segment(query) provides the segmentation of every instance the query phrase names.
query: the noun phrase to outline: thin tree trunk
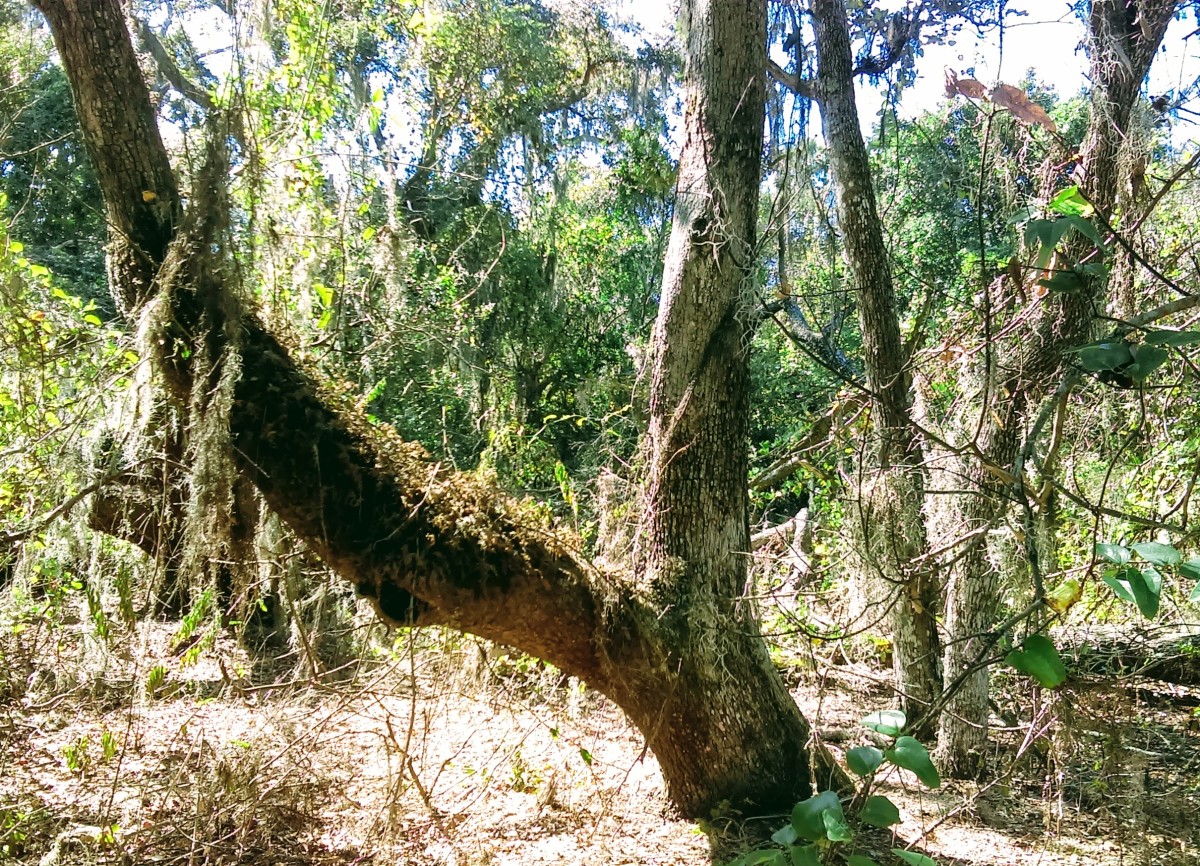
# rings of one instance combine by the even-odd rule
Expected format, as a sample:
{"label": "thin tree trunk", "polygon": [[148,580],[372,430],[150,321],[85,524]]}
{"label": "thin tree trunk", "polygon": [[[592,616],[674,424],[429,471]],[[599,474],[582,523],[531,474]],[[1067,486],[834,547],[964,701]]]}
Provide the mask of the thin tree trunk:
{"label": "thin tree trunk", "polygon": [[850,41],[845,9],[841,0],[812,0],[812,10],[818,53],[817,97],[835,185],[838,223],[859,308],[867,382],[872,395],[874,420],[878,439],[874,470],[859,491],[859,514],[867,558],[891,587],[894,655],[903,706],[910,719],[922,717],[941,689],[938,665],[940,652],[935,613],[938,590],[933,570],[921,564],[926,542],[921,514],[924,491],[921,448],[913,432],[909,391],[910,379],[901,341],[895,292],[855,99]]}

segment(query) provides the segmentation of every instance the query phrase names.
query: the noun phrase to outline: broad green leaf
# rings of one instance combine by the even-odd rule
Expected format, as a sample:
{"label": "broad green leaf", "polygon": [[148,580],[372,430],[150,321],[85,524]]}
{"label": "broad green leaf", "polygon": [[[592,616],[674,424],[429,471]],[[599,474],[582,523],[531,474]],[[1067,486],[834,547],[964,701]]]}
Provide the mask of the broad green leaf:
{"label": "broad green leaf", "polygon": [[1043,635],[1033,634],[1026,637],[1021,649],[1013,649],[1006,657],[1006,661],[1016,669],[1033,677],[1045,688],[1055,688],[1066,680],[1066,671],[1060,656],[1052,642]]}
{"label": "broad green leaf", "polygon": [[824,791],[806,800],[796,804],[791,814],[791,823],[798,837],[814,842],[825,838],[826,834],[823,813],[830,809],[841,811],[840,801],[833,791]]}
{"label": "broad green leaf", "polygon": [[820,862],[818,848],[814,845],[807,845],[805,846],[795,846],[790,849],[790,856],[793,866],[820,866]]}
{"label": "broad green leaf", "polygon": [[1090,220],[1083,217],[1082,215],[1071,214],[1064,217],[1064,220],[1073,228],[1085,237],[1092,241],[1098,247],[1103,248],[1103,238],[1100,232]]}
{"label": "broad green leaf", "polygon": [[927,856],[901,849],[892,849],[892,853],[904,861],[912,866],[937,866],[937,862]]}
{"label": "broad green leaf", "polygon": [[1032,228],[1034,237],[1039,241],[1039,247],[1035,262],[1036,269],[1045,269],[1049,263],[1063,237],[1072,226],[1068,220],[1065,218],[1057,220],[1039,220],[1033,221],[1027,226],[1026,233],[1027,242]]}
{"label": "broad green leaf", "polygon": [[860,855],[851,855],[847,857],[847,862],[848,866],[880,866],[877,862],[871,858]]}
{"label": "broad green leaf", "polygon": [[1145,332],[1145,343],[1150,345],[1161,346],[1181,347],[1200,343],[1200,331],[1186,331],[1155,330]]}
{"label": "broad green leaf", "polygon": [[1136,603],[1145,618],[1152,619],[1157,616],[1161,599],[1162,575],[1157,569],[1151,566],[1140,570],[1141,581],[1131,581],[1131,586],[1134,592]]}
{"label": "broad green leaf", "polygon": [[1194,603],[1200,603],[1200,583],[1198,583],[1193,589],[1189,596],[1189,602]]}
{"label": "broad green leaf", "polygon": [[1122,600],[1131,603],[1136,603],[1135,597],[1125,576],[1127,571],[1137,572],[1133,567],[1118,569],[1112,569],[1105,572],[1102,579],[1114,592]]}
{"label": "broad green leaf", "polygon": [[1048,208],[1062,215],[1070,215],[1085,216],[1090,214],[1094,209],[1082,194],[1078,186],[1071,186],[1060,191],[1053,196],[1048,203]]}
{"label": "broad green leaf", "polygon": [[1162,578],[1160,573],[1152,567],[1141,570],[1131,565],[1127,565],[1122,568],[1105,574],[1103,578],[1104,582],[1112,588],[1117,596],[1123,600],[1135,603],[1143,615],[1148,619],[1155,617],[1158,611],[1160,598]]}
{"label": "broad green leaf", "polygon": [[1178,569],[1180,573],[1187,577],[1200,580],[1200,558],[1194,558],[1178,565]]}
{"label": "broad green leaf", "polygon": [[316,283],[313,287],[317,295],[323,305],[328,306],[332,304],[334,293],[333,289],[321,283]]}
{"label": "broad green leaf", "polygon": [[885,829],[901,821],[899,809],[886,796],[870,796],[865,801],[859,816],[860,820],[869,825]]}
{"label": "broad green leaf", "polygon": [[827,809],[822,814],[826,837],[832,842],[844,842],[850,840],[853,836],[853,832],[846,821],[844,814],[839,804],[837,809]]}
{"label": "broad green leaf", "polygon": [[1098,543],[1095,547],[1096,554],[1101,558],[1116,565],[1123,565],[1128,563],[1131,558],[1131,553],[1130,549],[1122,545],[1109,543]]}
{"label": "broad green leaf", "polygon": [[868,746],[861,746],[849,750],[846,754],[846,761],[849,768],[858,776],[867,776],[875,772],[883,761],[883,753],[878,749]]}
{"label": "broad green leaf", "polygon": [[898,710],[886,710],[873,713],[864,718],[861,723],[866,728],[888,736],[896,736],[902,731],[907,721],[905,714]]}
{"label": "broad green leaf", "polygon": [[1164,364],[1169,356],[1166,350],[1157,346],[1142,344],[1133,348],[1132,352],[1135,359],[1135,363],[1125,368],[1126,373],[1137,381],[1144,381],[1155,370]]}
{"label": "broad green leaf", "polygon": [[930,788],[938,788],[941,782],[940,777],[930,758],[928,751],[920,742],[909,736],[902,736],[897,739],[895,746],[891,749],[884,752],[885,757],[894,764],[898,766],[913,772],[923,784]]}
{"label": "broad green leaf", "polygon": [[1174,546],[1157,542],[1144,542],[1132,545],[1132,550],[1148,562],[1158,565],[1178,565],[1182,560],[1182,556]]}
{"label": "broad green leaf", "polygon": [[1084,369],[1093,372],[1122,369],[1132,364],[1134,360],[1130,345],[1121,341],[1100,343],[1083,347],[1077,351],[1080,364]]}
{"label": "broad green leaf", "polygon": [[774,842],[782,846],[790,846],[797,842],[798,837],[793,826],[789,823],[772,834],[771,839]]}

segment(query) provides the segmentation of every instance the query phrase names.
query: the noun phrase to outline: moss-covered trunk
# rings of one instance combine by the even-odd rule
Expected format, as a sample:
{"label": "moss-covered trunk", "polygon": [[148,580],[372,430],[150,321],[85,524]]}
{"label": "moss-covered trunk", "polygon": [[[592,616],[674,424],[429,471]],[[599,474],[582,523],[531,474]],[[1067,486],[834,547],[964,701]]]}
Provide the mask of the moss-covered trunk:
{"label": "moss-covered trunk", "polygon": [[[659,759],[672,799],[684,814],[699,816],[721,803],[775,811],[808,793],[807,726],[772,668],[752,610],[743,600],[748,542],[746,507],[746,373],[744,306],[754,274],[755,213],[759,179],[766,31],[764,0],[688,0],[683,13],[688,32],[687,115],[678,207],[654,345],[652,415],[644,535],[636,574],[602,573],[577,555],[572,539],[542,524],[529,509],[468,476],[448,472],[412,445],[371,424],[299,369],[285,348],[231,297],[215,255],[221,196],[194,189],[195,208],[182,223],[169,222],[175,236],[154,275],[161,369],[177,400],[189,400],[198,422],[227,416],[229,453],[239,471],[253,480],[271,509],[394,624],[440,624],[475,633],[542,657],[607,694],[627,712]],[[106,200],[126,226],[138,224],[147,172],[167,161],[116,0],[38,0],[50,21],[80,108],[85,141],[106,183]],[[120,112],[88,111],[85,107],[117,90],[126,104]],[[146,160],[122,176],[123,159]]]}

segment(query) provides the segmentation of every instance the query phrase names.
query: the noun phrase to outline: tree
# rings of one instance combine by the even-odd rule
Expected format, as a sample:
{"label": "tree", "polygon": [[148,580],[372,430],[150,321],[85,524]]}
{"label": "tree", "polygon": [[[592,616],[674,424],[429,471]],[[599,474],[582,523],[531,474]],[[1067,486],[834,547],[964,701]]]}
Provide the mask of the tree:
{"label": "tree", "polygon": [[901,339],[898,306],[866,149],[861,133],[856,103],[849,26],[841,0],[814,0],[811,4],[819,66],[814,91],[819,104],[836,192],[837,214],[860,314],[866,384],[871,394],[878,442],[873,476],[859,492],[859,513],[868,558],[874,560],[882,579],[894,587],[891,602],[896,666],[905,713],[914,720],[924,716],[942,688],[937,665],[939,646],[935,616],[937,588],[930,560],[922,556],[926,541],[921,515],[924,492],[921,445],[914,431],[911,414],[911,375]]}
{"label": "tree", "polygon": [[770,663],[751,606],[743,599],[748,541],[746,490],[746,310],[756,269],[755,220],[761,153],[766,41],[765,4],[759,0],[690,0],[681,13],[687,41],[685,139],[659,318],[654,332],[644,514],[636,568],[631,573],[604,573],[580,558],[567,538],[484,484],[431,463],[421,450],[368,423],[299,368],[284,345],[233,299],[222,268],[224,140],[215,134],[210,163],[193,188],[186,215],[117,0],[35,0],[52,27],[106,204],[110,234],[110,280],[121,310],[143,315],[159,335],[158,367],[175,400],[188,405],[188,418],[207,429],[206,447],[223,447],[240,474],[253,480],[270,508],[395,625],[444,624],[524,649],[589,682],[623,708],[660,761],[672,800],[684,814],[701,816],[723,802],[777,809],[809,794],[808,727]]}
{"label": "tree", "polygon": [[[1093,273],[1077,291],[1049,293],[999,362],[983,399],[995,410],[983,412],[967,457],[957,471],[973,495],[955,498],[954,507],[942,516],[962,538],[955,546],[946,600],[946,628],[949,636],[944,661],[945,677],[955,686],[940,717],[939,756],[947,774],[972,778],[983,772],[989,714],[987,665],[980,665],[995,644],[994,624],[1001,590],[999,575],[987,560],[986,532],[999,522],[1011,501],[1029,501],[1019,460],[1027,430],[1034,429],[1034,417],[1041,402],[1054,394],[1072,349],[1089,342],[1105,307],[1105,280]],[[1094,0],[1087,9],[1087,46],[1092,85],[1090,122],[1080,152],[1080,188],[1106,226],[1115,212],[1122,150],[1136,99],[1163,36],[1180,3],[1174,0],[1140,3],[1135,14],[1120,0]],[[1064,261],[1080,261],[1095,245],[1081,236],[1066,252]],[[1046,201],[1063,185],[1056,172],[1048,171],[1042,195]],[[1038,603],[1044,587],[1035,586]]]}

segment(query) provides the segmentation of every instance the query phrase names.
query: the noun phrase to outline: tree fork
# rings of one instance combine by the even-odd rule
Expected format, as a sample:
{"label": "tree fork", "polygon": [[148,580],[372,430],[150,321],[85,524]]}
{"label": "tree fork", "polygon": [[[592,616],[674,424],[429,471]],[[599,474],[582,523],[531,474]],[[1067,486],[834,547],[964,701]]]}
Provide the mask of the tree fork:
{"label": "tree fork", "polygon": [[[229,445],[238,470],[252,479],[270,507],[342,577],[368,596],[390,624],[444,624],[536,654],[608,695],[643,733],[658,759],[673,803],[686,816],[701,817],[723,804],[750,811],[779,811],[810,792],[807,724],[774,670],[743,594],[749,545],[746,513],[745,324],[741,304],[753,272],[754,221],[760,169],[767,12],[763,0],[690,0],[683,11],[689,32],[687,135],[682,159],[699,191],[692,209],[677,211],[656,338],[652,451],[660,456],[647,488],[661,512],[652,513],[640,580],[598,572],[578,556],[569,540],[535,520],[524,507],[467,475],[445,472],[418,448],[365,421],[298,368],[283,345],[233,299],[214,260],[212,226],[225,216],[198,205],[181,221],[176,188],[117,0],[36,0],[52,27],[78,105],[85,142],[102,178],[117,252],[131,239],[129,261],[154,262],[150,282],[112,283],[130,307],[146,302],[146,286],[155,286],[161,327],[160,368],[177,399],[188,399],[194,375],[229,386]],[[109,94],[121,109],[94,110]],[[666,506],[690,501],[700,507],[687,512]],[[145,207],[165,197],[164,210]]]}

